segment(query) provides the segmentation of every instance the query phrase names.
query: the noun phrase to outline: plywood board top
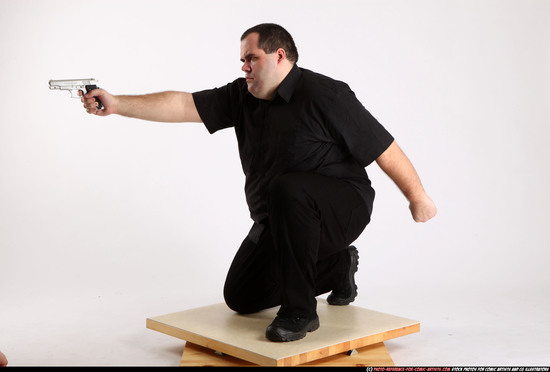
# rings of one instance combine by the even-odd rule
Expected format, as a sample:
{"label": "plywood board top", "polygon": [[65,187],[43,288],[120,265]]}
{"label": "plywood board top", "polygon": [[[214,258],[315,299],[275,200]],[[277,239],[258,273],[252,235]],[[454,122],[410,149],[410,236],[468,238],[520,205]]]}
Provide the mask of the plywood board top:
{"label": "plywood board top", "polygon": [[265,336],[265,329],[275,318],[278,308],[269,309],[254,314],[242,315],[235,313],[222,303],[154,317],[147,319],[148,328],[261,365],[298,365],[353,349],[420,331],[420,322],[351,305],[345,306],[329,306],[324,299],[319,299],[317,310],[321,325],[317,331],[309,333],[303,340],[281,343],[269,341]]}

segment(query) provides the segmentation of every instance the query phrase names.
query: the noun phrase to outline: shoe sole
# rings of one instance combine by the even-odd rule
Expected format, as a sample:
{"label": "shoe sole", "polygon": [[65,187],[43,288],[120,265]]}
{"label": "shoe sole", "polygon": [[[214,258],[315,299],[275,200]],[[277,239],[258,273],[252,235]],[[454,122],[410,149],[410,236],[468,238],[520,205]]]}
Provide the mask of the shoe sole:
{"label": "shoe sole", "polygon": [[354,278],[355,274],[358,270],[358,266],[359,256],[357,248],[355,246],[351,246],[347,248],[351,259],[350,269],[348,273],[348,281],[352,289],[352,292],[350,296],[346,298],[341,298],[330,296],[327,298],[327,302],[331,305],[339,306],[343,306],[348,305],[356,299],[357,293],[358,288],[355,282]]}

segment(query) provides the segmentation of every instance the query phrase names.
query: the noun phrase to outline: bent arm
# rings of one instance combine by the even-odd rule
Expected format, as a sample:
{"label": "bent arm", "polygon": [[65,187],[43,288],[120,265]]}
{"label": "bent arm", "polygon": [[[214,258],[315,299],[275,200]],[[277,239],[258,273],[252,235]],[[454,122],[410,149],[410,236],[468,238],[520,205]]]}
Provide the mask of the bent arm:
{"label": "bent arm", "polygon": [[[114,114],[151,121],[164,122],[202,122],[197,110],[191,93],[171,91],[134,96],[126,95],[115,96],[102,89],[96,89],[86,94],[83,98],[84,106],[88,113],[103,116]],[[95,102],[95,97],[99,98],[104,106],[104,110],[97,110],[97,105]]]}
{"label": "bent arm", "polygon": [[400,148],[395,141],[380,155],[376,161],[381,168],[395,183],[409,201],[409,206],[413,219],[417,222],[425,222],[434,217],[438,213],[435,204],[427,194],[424,189],[417,173],[410,161]]}

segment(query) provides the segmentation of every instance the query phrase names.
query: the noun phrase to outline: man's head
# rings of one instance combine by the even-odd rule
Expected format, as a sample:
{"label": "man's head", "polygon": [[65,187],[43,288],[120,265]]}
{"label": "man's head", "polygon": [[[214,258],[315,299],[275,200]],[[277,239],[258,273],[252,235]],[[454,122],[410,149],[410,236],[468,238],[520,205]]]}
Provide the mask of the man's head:
{"label": "man's head", "polygon": [[283,27],[273,24],[260,24],[249,29],[242,34],[241,41],[241,60],[243,64],[242,70],[244,70],[249,92],[257,98],[271,100],[274,96],[279,85],[298,60],[298,52],[291,35]]}

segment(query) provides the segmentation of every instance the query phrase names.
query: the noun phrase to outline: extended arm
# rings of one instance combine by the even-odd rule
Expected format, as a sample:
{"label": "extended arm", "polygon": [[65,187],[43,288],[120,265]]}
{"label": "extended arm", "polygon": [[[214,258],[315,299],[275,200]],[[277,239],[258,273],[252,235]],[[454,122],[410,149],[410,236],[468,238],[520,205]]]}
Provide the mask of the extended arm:
{"label": "extended arm", "polygon": [[[142,95],[130,96],[125,95],[115,96],[102,89],[96,89],[84,95],[82,101],[87,112],[91,114],[95,114],[99,116],[106,116],[112,114],[152,121],[165,122],[201,122],[201,119],[195,106],[193,98],[191,93],[171,91]],[[104,106],[104,110],[97,110],[97,104],[94,97],[99,97]]]}
{"label": "extended arm", "polygon": [[382,169],[395,183],[403,193],[409,202],[409,206],[413,219],[417,222],[425,222],[434,217],[437,213],[437,209],[434,203],[426,193],[421,183],[417,173],[410,161],[399,147],[395,140],[388,148],[376,161]]}

